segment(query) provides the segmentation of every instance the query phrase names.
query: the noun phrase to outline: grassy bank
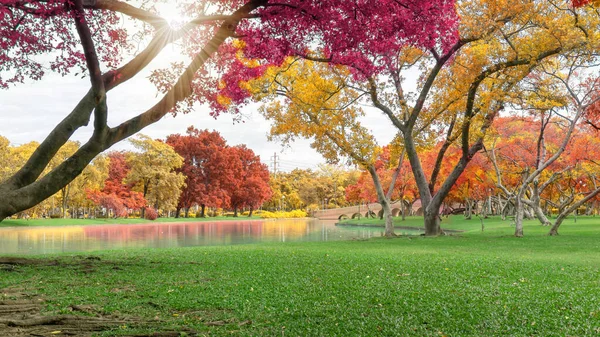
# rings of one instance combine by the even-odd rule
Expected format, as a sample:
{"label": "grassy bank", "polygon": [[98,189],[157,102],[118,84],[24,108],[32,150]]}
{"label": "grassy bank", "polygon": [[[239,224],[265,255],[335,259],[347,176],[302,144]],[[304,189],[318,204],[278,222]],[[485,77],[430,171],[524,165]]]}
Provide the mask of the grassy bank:
{"label": "grassy bank", "polygon": [[215,221],[235,221],[256,220],[261,218],[257,216],[248,217],[244,215],[239,217],[218,217],[196,218],[159,218],[153,221],[145,219],[135,218],[102,219],[33,219],[29,220],[21,219],[7,219],[0,222],[0,227],[16,227],[39,226],[81,226],[92,225],[115,224],[128,224],[174,222],[192,222]]}
{"label": "grassy bank", "polygon": [[[441,223],[442,229],[474,233],[474,234],[493,235],[509,235],[514,232],[514,221],[511,217],[503,221],[498,215],[483,219],[474,216],[471,220],[465,220],[461,214],[456,216],[443,217]],[[360,219],[351,219],[338,221],[337,225],[344,226],[385,227],[384,220],[376,218],[362,218]],[[400,217],[393,217],[394,227],[399,228],[408,227],[419,228],[423,228],[423,217],[412,216],[414,217],[408,217],[404,220]],[[600,217],[578,217],[577,221],[573,217],[569,217],[564,223],[562,228],[574,227],[571,225],[600,225]],[[524,220],[524,224],[527,226],[525,230],[537,234],[546,233],[550,228],[538,226],[539,222],[536,220]],[[483,223],[483,234],[482,231],[482,221]],[[550,218],[551,222],[554,219]]]}
{"label": "grassy bank", "polygon": [[0,269],[0,294],[16,287],[29,294],[46,299],[45,313],[69,313],[71,305],[96,305],[105,314],[127,315],[158,322],[115,326],[112,330],[103,332],[104,336],[135,334],[151,331],[192,330],[202,335],[237,336],[598,336],[600,332],[600,219],[581,219],[575,224],[569,219],[558,238],[545,236],[545,230],[530,222],[525,227],[526,238],[512,238],[509,223],[493,219],[482,235],[479,220],[470,222],[454,217],[447,220],[446,226],[469,230],[461,235],[435,238],[420,237],[340,242],[268,244],[235,246],[99,252],[93,255],[40,257],[49,261],[58,259],[58,266],[24,265],[10,271]]}

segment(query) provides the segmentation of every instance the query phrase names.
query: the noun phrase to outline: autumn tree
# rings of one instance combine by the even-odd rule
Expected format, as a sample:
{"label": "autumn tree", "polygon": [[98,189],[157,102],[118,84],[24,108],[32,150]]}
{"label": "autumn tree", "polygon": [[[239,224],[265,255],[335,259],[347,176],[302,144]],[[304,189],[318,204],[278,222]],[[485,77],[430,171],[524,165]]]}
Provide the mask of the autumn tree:
{"label": "autumn tree", "polygon": [[[347,158],[348,162],[358,165],[369,173],[374,182],[378,200],[384,211],[386,236],[393,236],[394,232],[389,197],[384,191],[375,164],[378,154],[381,150],[372,134],[359,122],[359,117],[364,116],[364,111],[351,105],[360,97],[351,91],[347,92],[342,91],[351,75],[347,69],[339,67],[339,71],[331,70],[327,64],[311,61],[297,62],[288,58],[288,64],[281,67],[271,68],[260,79],[249,82],[246,88],[255,94],[255,99],[270,99],[272,103],[268,103],[263,106],[262,111],[266,118],[274,122],[269,135],[273,138],[277,137],[285,143],[289,143],[297,137],[301,137],[312,140],[311,146],[318,152],[323,155],[328,162],[336,164],[343,158]],[[286,104],[282,104],[277,98],[284,98]],[[341,192],[336,196],[344,196]]]}
{"label": "autumn tree", "polygon": [[183,164],[178,170],[185,178],[185,186],[182,190],[176,208],[177,218],[181,209],[185,210],[186,218],[191,207],[197,204],[201,206],[201,216],[205,216],[205,207],[221,207],[229,203],[229,195],[226,187],[235,180],[234,173],[240,170],[241,162],[235,158],[231,152],[226,151],[227,147],[226,142],[217,131],[199,130],[192,126],[187,129],[186,135],[174,134],[167,137],[166,141],[183,159]]}
{"label": "autumn tree", "polygon": [[113,152],[108,154],[109,164],[108,176],[101,191],[96,190],[88,191],[88,197],[97,204],[107,209],[113,211],[115,217],[126,217],[129,210],[143,208],[147,203],[142,193],[138,192],[132,190],[133,184],[127,183],[125,179],[129,173],[131,169],[127,162],[125,153],[121,152]]}
{"label": "autumn tree", "polygon": [[[226,184],[230,201],[230,205],[234,211],[234,217],[238,216],[238,210],[244,207],[250,208],[249,216],[252,216],[253,211],[261,206],[263,202],[267,200],[271,197],[272,193],[269,183],[269,171],[267,166],[260,161],[260,157],[254,154],[254,152],[242,145],[228,148],[225,150],[232,153],[232,160],[239,161],[240,165],[233,165],[240,170],[233,173],[230,181]],[[230,160],[228,165],[233,166]]]}
{"label": "autumn tree", "polygon": [[[402,218],[404,221],[407,212],[418,197],[418,193],[416,189],[408,161],[405,158],[403,149],[400,154],[393,155],[391,147],[384,147],[382,152],[378,157],[375,163],[375,167],[378,174],[381,178],[382,185],[388,187],[387,193],[391,201],[397,200],[401,200],[401,212]],[[356,183],[348,186],[345,190],[347,200],[360,203],[365,202],[377,202],[377,192],[370,174],[366,171],[362,171]]]}
{"label": "autumn tree", "polygon": [[[0,4],[0,86],[5,87],[28,79],[39,80],[47,69],[35,55],[48,55],[51,70],[67,75],[74,69],[85,71],[90,78],[91,88],[76,106],[50,133],[22,168],[0,185],[0,219],[33,206],[61,189],[64,185],[73,180],[96,155],[160,119],[175,108],[179,111],[189,111],[193,102],[219,104],[227,100],[215,93],[222,83],[235,99],[241,93],[229,84],[260,75],[260,68],[253,74],[239,71],[241,65],[234,56],[236,52],[228,41],[233,35],[242,38],[253,58],[263,59],[271,65],[281,65],[287,56],[301,54],[318,44],[330,51],[337,62],[371,64],[367,59],[356,56],[368,44],[368,49],[389,50],[408,43],[434,47],[440,37],[452,36],[456,19],[453,14],[454,2],[449,0],[436,0],[424,2],[384,0],[373,3],[360,3],[337,0],[327,2],[295,0],[282,3],[265,0],[226,0],[184,3],[179,7],[188,21],[176,29],[152,9],[155,1],[142,2],[139,7],[117,0],[82,0],[66,1],[4,0]],[[177,62],[171,68],[154,71],[153,80],[164,94],[158,103],[138,115],[115,126],[108,126],[108,93],[138,74],[168,45],[183,40],[183,52],[190,60],[187,66]],[[58,150],[78,129],[88,125],[93,116],[93,134],[74,155],[39,180],[41,173]],[[145,45],[127,62],[122,61],[130,53],[136,40]],[[122,20],[136,21],[141,28],[134,32],[124,28]],[[386,37],[386,43],[379,42]]]}
{"label": "autumn tree", "polygon": [[[588,109],[600,99],[596,93],[596,86],[600,79],[589,67],[594,67],[598,60],[594,52],[589,52],[584,50],[555,58],[553,63],[541,64],[532,75],[519,87],[520,93],[518,99],[514,104],[529,112],[533,112],[537,127],[532,140],[528,142],[529,150],[525,149],[524,153],[525,157],[521,179],[515,192],[511,197],[514,198],[516,211],[515,224],[515,236],[523,236],[523,228],[524,204],[532,208],[542,223],[548,226],[550,222],[543,213],[540,206],[540,193],[561,174],[561,170],[557,169],[542,182],[543,175],[554,165],[559,164],[562,156],[567,150],[573,135],[582,122],[582,118]],[[599,192],[593,191],[582,200],[586,201],[592,198]],[[531,188],[531,198],[526,198],[526,192]],[[499,181],[497,186],[504,189],[506,194],[510,195]],[[559,222],[565,217],[561,214],[558,218]],[[492,162],[496,158],[492,152]],[[572,207],[579,207],[576,202]],[[553,144],[548,140],[555,140]]]}
{"label": "autumn tree", "polygon": [[[128,153],[127,162],[130,169],[125,179],[126,182],[134,184],[134,190],[141,191],[144,198],[156,209],[160,207],[168,209],[174,209],[177,204],[181,189],[184,185],[185,177],[182,173],[175,171],[183,165],[183,158],[169,145],[159,140],[154,140],[147,136],[143,135],[139,136],[130,140],[130,142],[139,152]],[[144,217],[144,207],[141,211],[141,216]]]}

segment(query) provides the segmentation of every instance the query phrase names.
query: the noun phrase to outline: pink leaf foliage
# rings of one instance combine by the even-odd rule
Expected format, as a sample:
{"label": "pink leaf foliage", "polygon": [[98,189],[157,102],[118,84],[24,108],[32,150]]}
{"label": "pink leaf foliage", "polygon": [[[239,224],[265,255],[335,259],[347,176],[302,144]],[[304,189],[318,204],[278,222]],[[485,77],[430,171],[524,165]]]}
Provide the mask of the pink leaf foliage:
{"label": "pink leaf foliage", "polygon": [[[27,79],[40,80],[48,69],[65,76],[74,69],[82,73],[86,71],[84,55],[76,32],[73,18],[72,1],[66,0],[49,0],[45,1],[27,0],[0,0],[0,88],[8,88],[11,84],[22,83]],[[119,25],[120,17],[113,12],[105,11],[86,11],[86,19],[92,32],[100,59],[107,68],[115,68],[124,57],[124,52],[132,47],[127,40],[127,31]]]}

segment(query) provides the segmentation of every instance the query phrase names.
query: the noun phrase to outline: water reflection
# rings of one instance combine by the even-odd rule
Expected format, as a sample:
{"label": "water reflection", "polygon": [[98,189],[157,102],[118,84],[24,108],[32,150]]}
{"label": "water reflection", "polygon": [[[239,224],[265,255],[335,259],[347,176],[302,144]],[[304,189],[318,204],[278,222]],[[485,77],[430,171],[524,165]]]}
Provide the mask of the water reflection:
{"label": "water reflection", "polygon": [[137,247],[172,247],[239,244],[263,242],[312,241],[323,241],[357,239],[363,239],[383,235],[383,228],[335,227],[335,221],[305,220],[266,220],[260,221],[177,223],[122,225],[105,225],[78,227],[0,228],[0,254],[36,254],[130,248]]}

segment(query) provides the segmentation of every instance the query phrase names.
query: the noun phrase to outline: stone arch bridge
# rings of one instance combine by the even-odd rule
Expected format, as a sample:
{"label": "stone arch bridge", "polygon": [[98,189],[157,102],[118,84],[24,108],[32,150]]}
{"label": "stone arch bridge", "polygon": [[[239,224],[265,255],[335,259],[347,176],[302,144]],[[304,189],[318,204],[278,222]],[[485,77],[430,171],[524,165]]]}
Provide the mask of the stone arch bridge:
{"label": "stone arch bridge", "polygon": [[[380,217],[383,211],[381,205],[378,203],[370,203],[354,206],[322,210],[314,211],[313,217],[323,220],[330,220],[353,219],[359,217],[368,217],[370,211],[372,216]],[[401,205],[401,201],[397,201],[390,204],[390,207],[392,211],[392,216],[397,216],[401,215],[402,206]],[[412,204],[412,214],[422,215],[421,201],[418,200]]]}

